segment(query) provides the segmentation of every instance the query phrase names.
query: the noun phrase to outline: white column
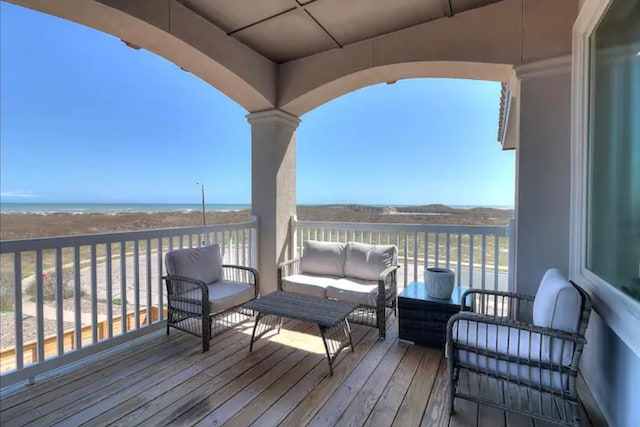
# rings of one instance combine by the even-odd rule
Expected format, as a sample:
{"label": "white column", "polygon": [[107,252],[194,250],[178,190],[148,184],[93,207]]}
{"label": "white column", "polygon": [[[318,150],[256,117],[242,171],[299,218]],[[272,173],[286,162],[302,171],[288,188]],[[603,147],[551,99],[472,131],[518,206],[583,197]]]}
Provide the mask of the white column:
{"label": "white column", "polygon": [[559,268],[567,276],[569,267],[570,188],[571,166],[570,148],[571,126],[571,62],[568,56],[526,64],[516,67],[516,74],[520,82],[519,137],[517,141],[516,174],[516,258],[515,287],[519,293],[535,294],[543,274],[549,268]]}
{"label": "white column", "polygon": [[258,253],[258,267],[260,275],[260,291],[263,296],[276,290],[277,264],[285,260],[289,242],[289,224],[291,216],[296,214],[296,132],[300,119],[281,110],[274,109],[248,114],[247,118],[251,126],[252,150],[252,212],[259,220]]}

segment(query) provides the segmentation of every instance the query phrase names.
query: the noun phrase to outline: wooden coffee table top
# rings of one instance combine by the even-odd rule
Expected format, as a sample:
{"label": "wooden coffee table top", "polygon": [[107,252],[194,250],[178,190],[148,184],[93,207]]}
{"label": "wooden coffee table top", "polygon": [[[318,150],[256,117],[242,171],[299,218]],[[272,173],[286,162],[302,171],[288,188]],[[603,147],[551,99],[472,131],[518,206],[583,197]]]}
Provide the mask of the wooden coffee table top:
{"label": "wooden coffee table top", "polygon": [[267,295],[244,304],[242,307],[265,314],[270,314],[313,323],[326,327],[330,327],[343,320],[359,305],[354,303],[310,296],[281,291],[276,291]]}

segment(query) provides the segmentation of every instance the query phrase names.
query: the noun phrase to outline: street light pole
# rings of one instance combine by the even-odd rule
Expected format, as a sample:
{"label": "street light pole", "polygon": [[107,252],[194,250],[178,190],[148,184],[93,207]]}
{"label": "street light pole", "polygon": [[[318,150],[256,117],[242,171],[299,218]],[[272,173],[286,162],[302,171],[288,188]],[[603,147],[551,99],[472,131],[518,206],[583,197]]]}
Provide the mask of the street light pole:
{"label": "street light pole", "polygon": [[201,196],[202,208],[202,212],[203,226],[207,225],[206,224],[205,205],[205,185],[198,182],[195,183],[200,186],[201,186]]}

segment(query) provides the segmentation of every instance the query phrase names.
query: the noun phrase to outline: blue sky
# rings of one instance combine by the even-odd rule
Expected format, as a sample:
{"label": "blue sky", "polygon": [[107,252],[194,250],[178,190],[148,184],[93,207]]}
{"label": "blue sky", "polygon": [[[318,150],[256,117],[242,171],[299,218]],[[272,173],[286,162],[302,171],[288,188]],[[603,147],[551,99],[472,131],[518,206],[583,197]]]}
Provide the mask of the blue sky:
{"label": "blue sky", "polygon": [[[127,48],[119,39],[83,26],[1,2],[0,7],[0,185],[1,202],[199,203],[200,193],[196,181],[206,184],[208,203],[251,203],[250,127],[245,118],[246,111],[216,89],[151,52]],[[443,204],[462,205],[514,205],[515,153],[502,151],[496,139],[500,83],[444,79],[412,79],[367,87],[334,100],[304,115],[298,131],[297,162],[297,195],[299,203]]]}

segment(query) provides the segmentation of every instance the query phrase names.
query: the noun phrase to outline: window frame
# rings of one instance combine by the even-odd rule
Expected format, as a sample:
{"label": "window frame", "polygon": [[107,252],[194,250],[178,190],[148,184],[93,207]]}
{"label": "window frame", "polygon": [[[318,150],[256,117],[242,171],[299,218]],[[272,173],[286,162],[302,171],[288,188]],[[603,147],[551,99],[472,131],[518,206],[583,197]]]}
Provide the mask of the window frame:
{"label": "window frame", "polygon": [[590,71],[594,68],[595,60],[592,56],[591,42],[592,36],[601,20],[614,0],[585,0],[573,27],[572,64],[571,172],[571,219],[570,242],[570,278],[586,288],[593,299],[594,309],[606,323],[635,354],[640,357],[640,336],[637,332],[640,328],[640,303],[624,293],[586,268],[587,246],[588,241],[587,230],[588,220],[587,216],[589,135],[593,123],[591,106],[594,100]]}

